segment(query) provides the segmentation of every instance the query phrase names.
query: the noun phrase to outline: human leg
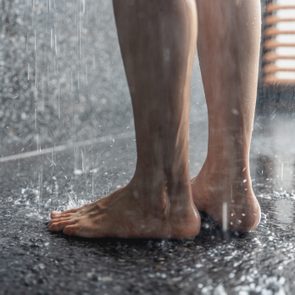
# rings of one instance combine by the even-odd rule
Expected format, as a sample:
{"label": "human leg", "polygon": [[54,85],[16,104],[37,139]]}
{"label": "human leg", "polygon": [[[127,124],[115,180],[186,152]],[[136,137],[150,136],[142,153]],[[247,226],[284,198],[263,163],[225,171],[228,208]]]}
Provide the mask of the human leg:
{"label": "human leg", "polygon": [[193,59],[194,58],[197,26],[195,0],[113,0],[114,9],[120,45],[133,106],[137,147],[137,161],[136,170],[133,178],[127,186],[105,198],[82,208],[59,214],[53,213],[49,229],[53,231],[63,231],[67,234],[87,237],[166,238],[186,238],[193,237],[198,234],[200,226],[199,216],[193,204],[188,165],[188,145],[189,93]]}
{"label": "human leg", "polygon": [[253,229],[258,225],[260,218],[260,207],[252,189],[249,162],[249,155],[255,109],[258,75],[260,35],[261,28],[260,24],[261,20],[260,1],[256,0],[243,1],[239,0],[220,1],[212,0],[197,0],[197,4],[199,16],[199,27],[198,48],[202,75],[208,109],[209,129],[208,155],[199,175],[192,182],[193,194],[196,206],[201,211],[205,211],[216,221],[226,229],[245,231]]}

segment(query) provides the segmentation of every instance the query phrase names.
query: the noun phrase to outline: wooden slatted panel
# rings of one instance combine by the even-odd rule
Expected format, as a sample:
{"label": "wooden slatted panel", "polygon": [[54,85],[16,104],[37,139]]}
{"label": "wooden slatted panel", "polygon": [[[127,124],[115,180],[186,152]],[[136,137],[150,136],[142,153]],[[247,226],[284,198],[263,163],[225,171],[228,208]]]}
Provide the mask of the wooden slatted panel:
{"label": "wooden slatted panel", "polygon": [[295,84],[295,1],[285,0],[275,0],[266,6],[266,13],[264,21],[264,40],[263,71],[263,79],[266,84]]}

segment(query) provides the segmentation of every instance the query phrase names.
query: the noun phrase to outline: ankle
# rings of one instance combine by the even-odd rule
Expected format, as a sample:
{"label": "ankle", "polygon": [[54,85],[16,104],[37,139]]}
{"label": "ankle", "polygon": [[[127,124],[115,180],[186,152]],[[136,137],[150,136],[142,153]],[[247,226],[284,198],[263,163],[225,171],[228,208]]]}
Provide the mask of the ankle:
{"label": "ankle", "polygon": [[152,213],[159,216],[178,215],[185,214],[193,205],[191,188],[189,176],[185,179],[175,179],[172,182],[170,176],[158,169],[157,172],[148,176],[148,175],[136,172],[129,185],[132,193],[138,201],[143,210],[147,212],[154,212]]}
{"label": "ankle", "polygon": [[161,191],[165,191],[169,197],[174,195],[181,194],[189,194],[190,190],[190,180],[189,171],[188,167],[176,169],[166,169],[162,167],[154,167],[152,168],[136,169],[135,173],[131,181],[132,184],[140,188],[144,191],[148,193],[153,193]]}
{"label": "ankle", "polygon": [[225,157],[217,157],[219,156],[212,157],[208,156],[202,168],[201,172],[210,175],[215,175],[216,177],[227,178],[234,180],[242,179],[250,180],[250,172],[249,157],[245,156],[237,157],[229,155]]}

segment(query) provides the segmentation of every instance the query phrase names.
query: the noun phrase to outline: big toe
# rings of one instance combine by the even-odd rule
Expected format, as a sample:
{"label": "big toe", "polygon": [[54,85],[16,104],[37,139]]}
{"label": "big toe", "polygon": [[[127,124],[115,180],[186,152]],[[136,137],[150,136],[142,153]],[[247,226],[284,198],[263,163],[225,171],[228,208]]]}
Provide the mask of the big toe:
{"label": "big toe", "polygon": [[50,215],[51,219],[56,218],[61,216],[62,212],[58,211],[52,211]]}
{"label": "big toe", "polygon": [[49,223],[48,228],[50,231],[54,232],[58,232],[63,230],[66,226],[75,224],[76,222],[76,220],[68,219],[60,221],[53,221]]}

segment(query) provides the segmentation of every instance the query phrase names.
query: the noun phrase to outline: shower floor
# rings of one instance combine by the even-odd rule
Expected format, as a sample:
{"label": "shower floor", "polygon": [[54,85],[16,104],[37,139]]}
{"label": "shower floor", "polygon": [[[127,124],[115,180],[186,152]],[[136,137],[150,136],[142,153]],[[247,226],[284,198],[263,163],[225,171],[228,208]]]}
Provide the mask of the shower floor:
{"label": "shower floor", "polygon": [[[292,294],[295,287],[294,275],[295,269],[295,210],[294,175],[295,159],[293,151],[286,150],[286,146],[292,148],[292,137],[288,135],[284,121],[267,123],[262,119],[257,121],[252,151],[252,173],[255,190],[262,207],[262,221],[257,231],[244,236],[232,236],[226,235],[215,229],[209,221],[205,221],[200,235],[191,241],[113,240],[109,239],[89,240],[65,237],[61,234],[52,234],[47,231],[46,224],[50,210],[69,208],[94,199],[98,195],[104,195],[128,181],[133,172],[135,155],[134,137],[132,133],[99,139],[93,142],[73,144],[69,147],[58,147],[53,151],[49,149],[38,155],[21,155],[0,160],[0,181],[1,193],[0,216],[0,294],[7,294],[243,294]],[[191,157],[192,171],[199,169],[204,155],[204,148]],[[191,135],[193,149],[197,149],[197,138]],[[290,127],[290,135],[295,128]],[[202,134],[204,141],[206,135]]]}

